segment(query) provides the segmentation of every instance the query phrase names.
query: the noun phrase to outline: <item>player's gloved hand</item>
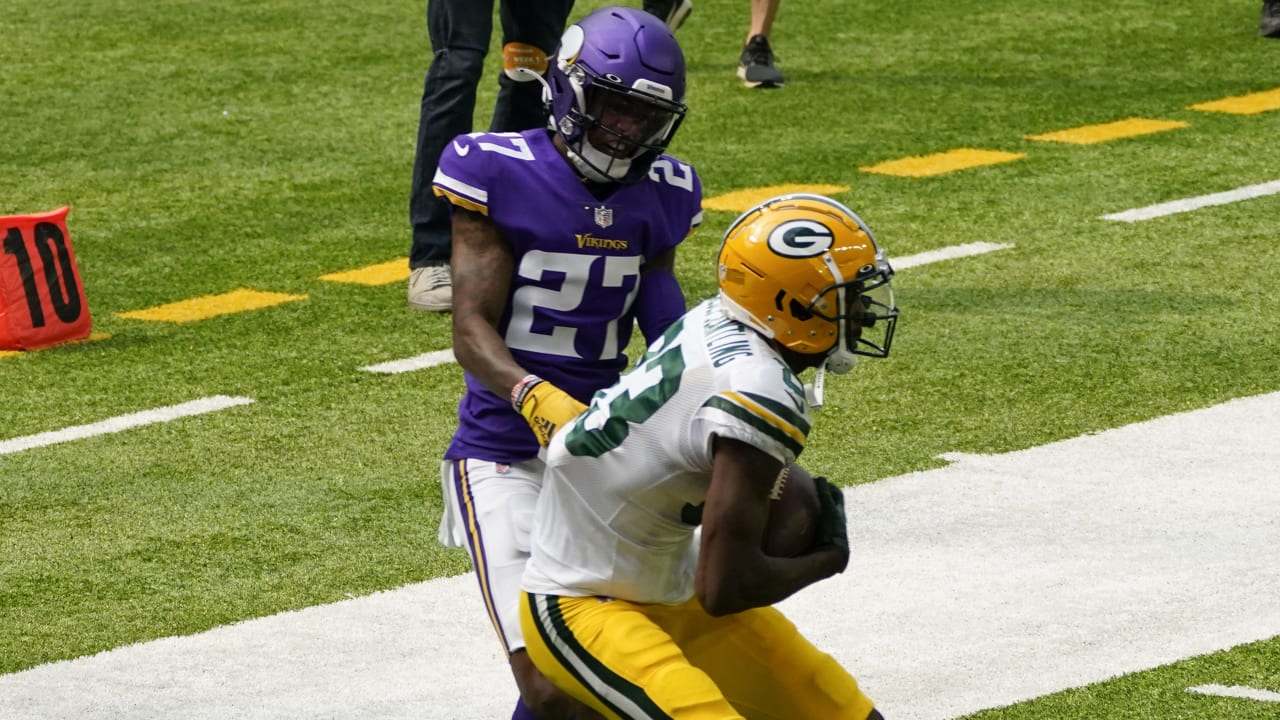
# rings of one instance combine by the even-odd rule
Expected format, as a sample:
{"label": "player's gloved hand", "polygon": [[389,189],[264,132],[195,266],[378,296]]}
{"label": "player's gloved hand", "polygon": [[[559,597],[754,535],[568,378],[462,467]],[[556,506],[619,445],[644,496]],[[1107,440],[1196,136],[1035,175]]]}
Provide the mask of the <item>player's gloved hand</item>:
{"label": "player's gloved hand", "polygon": [[555,385],[535,375],[528,375],[512,388],[511,397],[512,405],[526,420],[532,429],[540,445],[546,447],[557,430],[585,410],[586,406]]}
{"label": "player's gloved hand", "polygon": [[849,545],[847,533],[847,521],[844,504],[844,496],[841,488],[831,483],[823,476],[815,476],[814,481],[820,505],[820,512],[814,546],[814,550],[833,549],[841,550],[847,557],[849,551]]}

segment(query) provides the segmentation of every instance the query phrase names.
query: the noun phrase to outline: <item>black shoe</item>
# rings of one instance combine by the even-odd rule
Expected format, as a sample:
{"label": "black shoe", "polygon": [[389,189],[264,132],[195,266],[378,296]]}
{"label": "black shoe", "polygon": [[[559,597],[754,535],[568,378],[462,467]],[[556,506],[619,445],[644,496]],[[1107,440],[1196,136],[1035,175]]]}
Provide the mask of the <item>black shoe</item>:
{"label": "black shoe", "polygon": [[763,35],[756,35],[751,37],[742,52],[737,74],[748,88],[781,88],[786,79],[774,66],[775,59],[767,37]]}
{"label": "black shoe", "polygon": [[1259,35],[1272,38],[1280,38],[1280,0],[1264,0],[1259,27]]}
{"label": "black shoe", "polygon": [[643,7],[645,11],[663,20],[669,28],[673,32],[682,25],[692,11],[693,6],[691,0],[645,0]]}

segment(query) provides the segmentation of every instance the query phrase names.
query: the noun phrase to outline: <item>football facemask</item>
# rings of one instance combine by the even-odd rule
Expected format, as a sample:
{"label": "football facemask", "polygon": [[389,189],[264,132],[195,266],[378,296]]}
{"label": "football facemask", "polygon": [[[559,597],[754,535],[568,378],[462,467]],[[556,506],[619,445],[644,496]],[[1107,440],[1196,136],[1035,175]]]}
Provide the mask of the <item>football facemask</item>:
{"label": "football facemask", "polygon": [[[825,365],[832,373],[841,374],[853,369],[858,355],[883,358],[888,356],[896,326],[898,314],[890,281],[893,271],[882,251],[877,250],[875,264],[861,268],[856,279],[834,284],[806,309],[814,315],[835,324],[840,328],[837,342],[828,355]],[[839,268],[832,267],[833,276],[839,272]],[[830,310],[839,308],[839,312],[831,315]]]}

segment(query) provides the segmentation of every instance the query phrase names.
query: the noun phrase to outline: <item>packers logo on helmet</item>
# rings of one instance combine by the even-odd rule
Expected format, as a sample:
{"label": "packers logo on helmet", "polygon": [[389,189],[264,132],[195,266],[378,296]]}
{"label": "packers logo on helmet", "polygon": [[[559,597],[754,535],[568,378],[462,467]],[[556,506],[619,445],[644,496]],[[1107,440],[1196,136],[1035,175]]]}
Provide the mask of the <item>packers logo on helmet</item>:
{"label": "packers logo on helmet", "polygon": [[821,223],[806,219],[784,221],[770,232],[768,240],[769,248],[781,255],[791,257],[812,257],[827,251],[834,243],[834,234],[830,228]]}
{"label": "packers logo on helmet", "polygon": [[722,305],[728,314],[790,350],[805,355],[822,355],[825,367],[838,374],[852,369],[858,356],[887,357],[898,315],[890,283],[893,271],[884,252],[878,248],[868,227],[852,210],[829,198],[810,194],[792,194],[773,198],[745,212],[727,230],[719,255],[719,286]]}

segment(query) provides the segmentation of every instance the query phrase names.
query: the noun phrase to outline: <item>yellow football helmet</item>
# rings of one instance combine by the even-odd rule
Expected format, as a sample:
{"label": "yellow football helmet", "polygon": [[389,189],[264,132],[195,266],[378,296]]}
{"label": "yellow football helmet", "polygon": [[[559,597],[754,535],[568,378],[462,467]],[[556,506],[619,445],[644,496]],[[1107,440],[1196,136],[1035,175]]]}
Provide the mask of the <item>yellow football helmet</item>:
{"label": "yellow football helmet", "polygon": [[720,298],[726,313],[796,353],[825,355],[825,367],[837,374],[851,370],[858,356],[887,357],[898,317],[890,280],[894,273],[883,250],[878,248],[868,227],[853,211],[833,199],[811,194],[789,194],[770,199],[742,214],[725,233],[718,261]]}

